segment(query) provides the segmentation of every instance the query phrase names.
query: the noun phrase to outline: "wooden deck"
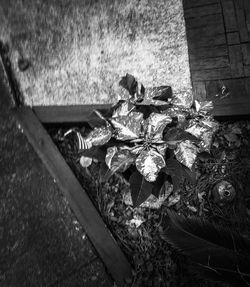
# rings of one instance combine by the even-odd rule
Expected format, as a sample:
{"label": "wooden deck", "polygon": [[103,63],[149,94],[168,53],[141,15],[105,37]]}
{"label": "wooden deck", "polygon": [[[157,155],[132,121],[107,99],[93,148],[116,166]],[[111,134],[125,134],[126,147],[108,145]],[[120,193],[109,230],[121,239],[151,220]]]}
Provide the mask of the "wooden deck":
{"label": "wooden deck", "polygon": [[[203,99],[212,99],[215,103],[215,113],[218,115],[237,115],[250,114],[250,0],[183,0],[184,9],[184,13],[186,24],[192,82],[196,98]],[[227,88],[227,92],[221,95],[223,85]]]}

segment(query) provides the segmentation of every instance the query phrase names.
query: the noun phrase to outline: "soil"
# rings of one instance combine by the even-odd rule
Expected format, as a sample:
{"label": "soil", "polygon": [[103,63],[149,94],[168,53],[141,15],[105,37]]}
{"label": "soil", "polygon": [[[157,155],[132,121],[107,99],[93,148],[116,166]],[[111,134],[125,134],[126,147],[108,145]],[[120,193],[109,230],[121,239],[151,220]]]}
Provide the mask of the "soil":
{"label": "soil", "polygon": [[[249,202],[250,198],[249,188],[250,172],[250,122],[246,121],[222,122],[219,129],[214,138],[211,150],[211,156],[205,154],[198,159],[196,163],[197,167],[198,179],[194,186],[184,181],[181,188],[176,194],[169,194],[160,208],[150,208],[148,203],[134,209],[129,198],[130,189],[127,182],[122,175],[116,174],[107,182],[102,182],[101,166],[98,162],[85,169],[79,164],[79,158],[72,158],[67,145],[63,142],[58,141],[58,133],[62,134],[66,129],[50,129],[51,134],[59,148],[78,178],[80,182],[87,191],[113,234],[130,260],[133,267],[133,278],[127,282],[127,286],[228,286],[222,283],[213,283],[202,279],[196,276],[189,270],[186,258],[180,255],[161,238],[162,225],[168,209],[173,210],[186,216],[197,216],[227,227],[241,234],[246,238],[250,238],[250,230],[249,226],[250,216]],[[216,184],[224,179],[232,184],[236,191],[236,196],[233,201],[224,203],[216,202],[213,196],[213,189]]]}

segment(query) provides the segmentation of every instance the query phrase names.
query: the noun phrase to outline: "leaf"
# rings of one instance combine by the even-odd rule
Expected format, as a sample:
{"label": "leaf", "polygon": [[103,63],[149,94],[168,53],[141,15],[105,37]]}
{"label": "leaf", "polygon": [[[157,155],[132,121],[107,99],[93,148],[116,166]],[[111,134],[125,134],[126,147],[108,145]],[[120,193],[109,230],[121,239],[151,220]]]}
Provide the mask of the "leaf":
{"label": "leaf", "polygon": [[145,90],[145,94],[143,99],[144,100],[137,104],[140,105],[147,105],[162,106],[166,106],[166,107],[171,105],[172,104],[168,103],[168,99],[172,97],[172,92],[171,87],[167,86],[161,86],[159,87],[148,88]]}
{"label": "leaf", "polygon": [[216,281],[222,281],[235,284],[237,286],[244,286],[250,283],[250,261],[249,257],[250,253],[250,242],[236,233],[222,227],[200,219],[195,217],[187,218],[180,216],[173,212],[168,211],[169,219],[165,223],[164,230],[161,237],[164,239],[188,257],[196,266],[196,271],[202,272],[202,274],[206,277]]}
{"label": "leaf", "polygon": [[187,179],[189,182],[194,183],[196,182],[196,172],[189,169],[183,165],[178,161],[174,159],[167,159],[165,168],[163,170],[164,172],[172,177],[173,185],[175,180],[175,183],[178,179],[183,178]]}
{"label": "leaf", "polygon": [[104,113],[108,113],[108,110],[94,110],[88,117],[87,121],[91,128],[100,127],[105,126],[107,123]]}
{"label": "leaf", "polygon": [[104,179],[106,182],[114,173],[119,171],[122,172],[126,171],[131,164],[134,163],[135,159],[135,157],[129,150],[125,149],[121,149],[113,155],[113,156],[110,163],[110,167],[109,171],[105,174]]}
{"label": "leaf", "polygon": [[168,102],[168,99],[172,97],[172,88],[169,86],[161,86],[153,88],[153,99],[156,100],[164,101]]}
{"label": "leaf", "polygon": [[158,113],[151,113],[149,117],[146,122],[147,124],[147,135],[148,137],[153,139],[157,139],[161,140],[163,131],[165,129],[166,125],[172,122],[172,118],[167,115]]}
{"label": "leaf", "polygon": [[162,172],[160,172],[156,180],[153,185],[152,193],[155,197],[159,198],[160,193],[163,186],[165,182],[166,178],[166,174]]}
{"label": "leaf", "polygon": [[120,116],[115,118],[111,118],[110,121],[113,126],[115,130],[115,135],[116,139],[124,141],[129,140],[135,139],[139,137],[141,132],[141,126],[143,119],[143,114],[138,112],[131,112],[129,115],[125,116]]}
{"label": "leaf", "polygon": [[174,127],[169,129],[168,129],[163,138],[166,142],[171,144],[175,144],[180,141],[191,140],[189,141],[195,142],[199,142],[200,140],[195,136],[179,128]]}
{"label": "leaf", "polygon": [[162,155],[157,152],[154,149],[150,148],[152,149],[142,151],[136,160],[136,166],[139,172],[144,176],[146,180],[152,182],[156,180],[157,176],[160,171],[165,165],[165,161]]}
{"label": "leaf", "polygon": [[139,206],[141,204],[145,201],[146,201],[149,196],[151,195],[153,187],[153,184],[145,180],[143,176],[137,171],[135,171],[131,176],[129,182],[130,182],[131,194],[133,205],[135,207]]}
{"label": "leaf", "polygon": [[119,85],[126,89],[129,93],[132,97],[133,96],[135,101],[141,100],[141,98],[143,98],[145,91],[145,90],[144,86],[140,83],[137,82],[134,76],[130,75],[131,74],[126,74],[126,76],[122,77],[122,78],[119,83]]}

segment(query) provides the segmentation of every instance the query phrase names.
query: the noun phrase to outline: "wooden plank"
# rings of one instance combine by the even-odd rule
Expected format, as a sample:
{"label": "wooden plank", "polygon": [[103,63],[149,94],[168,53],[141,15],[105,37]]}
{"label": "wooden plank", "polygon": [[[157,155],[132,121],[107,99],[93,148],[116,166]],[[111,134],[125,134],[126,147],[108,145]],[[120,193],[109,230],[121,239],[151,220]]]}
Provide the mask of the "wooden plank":
{"label": "wooden plank", "polygon": [[239,44],[240,42],[240,37],[239,32],[230,32],[232,33],[227,33],[227,39],[228,45]]}
{"label": "wooden plank", "polygon": [[191,49],[195,49],[203,47],[209,47],[209,50],[211,46],[215,46],[222,45],[226,44],[226,37],[225,33],[224,33],[216,36],[217,37],[213,36],[207,37],[205,34],[203,35],[198,39],[190,39],[188,36],[188,47]]}
{"label": "wooden plank", "polygon": [[[206,81],[207,98],[211,100],[214,100],[216,104],[231,104],[233,107],[235,103],[244,105],[248,103],[249,102],[250,104],[250,98],[247,92],[246,87],[245,78],[240,78],[242,79],[231,79],[219,81]],[[226,98],[222,99],[215,100],[215,98],[216,95],[221,93],[222,85],[225,85],[229,94]]]}
{"label": "wooden plank", "polygon": [[195,18],[204,16],[209,15],[220,14],[221,12],[221,6],[218,4],[220,3],[217,3],[213,4],[205,6],[186,9],[184,11],[184,17],[187,19],[191,18]]}
{"label": "wooden plank", "polygon": [[205,81],[201,82],[193,82],[193,90],[195,98],[195,99],[199,100],[203,101],[201,100],[206,100],[206,86]]}
{"label": "wooden plank", "polygon": [[188,30],[195,28],[202,27],[213,24],[223,24],[223,15],[221,14],[215,14],[213,15],[206,15],[202,17],[195,18],[191,18],[185,19],[186,25],[187,32]]}
{"label": "wooden plank", "polygon": [[209,58],[215,57],[226,56],[228,55],[228,49],[227,45],[221,45],[219,46],[214,46],[208,47],[210,48],[205,47],[189,50],[189,54],[190,60],[196,59]]}
{"label": "wooden plank", "polygon": [[217,69],[209,70],[205,70],[193,71],[191,74],[193,82],[194,81],[200,81],[213,80],[226,79],[230,79],[231,77],[231,69],[229,68],[221,68]]}
{"label": "wooden plank", "polygon": [[231,71],[231,75],[233,78],[238,77],[242,77],[244,76],[243,61],[242,53],[240,45],[234,45],[228,47],[229,51],[229,55]]}
{"label": "wooden plank", "polygon": [[244,74],[247,78],[248,77],[250,76],[250,65],[246,65],[248,66],[244,66]]}
{"label": "wooden plank", "polygon": [[245,81],[245,87],[248,97],[250,97],[250,77],[244,79]]}
{"label": "wooden plank", "polygon": [[250,1],[248,0],[244,0],[244,7],[246,18],[246,24],[248,32],[250,32]]}
{"label": "wooden plank", "polygon": [[33,112],[30,107],[23,107],[16,110],[14,113],[25,134],[35,150],[51,174],[66,197],[71,207],[80,223],[86,231],[93,244],[116,283],[120,287],[124,286],[124,279],[131,276],[131,268],[125,256],[119,247],[97,211],[93,205],[85,191],[83,189],[50,137]]}
{"label": "wooden plank", "polygon": [[187,31],[187,35],[188,39],[195,40],[193,41],[198,40],[199,42],[200,37],[206,36],[204,37],[218,36],[216,35],[225,33],[225,31],[223,23],[215,23],[208,25],[207,25],[204,27],[195,28],[188,30]]}
{"label": "wooden plank", "polygon": [[64,106],[34,106],[33,109],[35,113],[39,119],[42,123],[72,123],[87,122],[90,115],[95,109],[99,109],[103,110],[107,109],[111,107],[112,106],[108,104],[106,105],[97,104],[99,105],[86,105]]}
{"label": "wooden plank", "polygon": [[235,9],[238,25],[240,36],[241,41],[244,42],[250,41],[250,39],[246,23],[246,18],[244,9],[243,0],[234,0],[235,5]]}
{"label": "wooden plank", "polygon": [[244,104],[241,103],[232,105],[233,104],[218,104],[214,106],[213,114],[215,117],[228,116],[237,116],[250,115],[250,102],[247,102]]}
{"label": "wooden plank", "polygon": [[183,5],[184,9],[186,9],[199,6],[205,6],[211,4],[218,3],[218,0],[183,0]]}
{"label": "wooden plank", "polygon": [[202,59],[198,59],[191,61],[190,62],[190,67],[191,71],[209,69],[214,69],[218,68],[229,67],[229,60],[227,56],[221,56],[223,57],[206,58]]}
{"label": "wooden plank", "polygon": [[224,20],[227,33],[228,32],[237,31],[238,29],[238,27],[235,12],[234,4],[232,0],[221,0],[223,14],[224,16]]}
{"label": "wooden plank", "polygon": [[243,56],[243,61],[244,65],[250,65],[250,43],[242,43],[241,45]]}

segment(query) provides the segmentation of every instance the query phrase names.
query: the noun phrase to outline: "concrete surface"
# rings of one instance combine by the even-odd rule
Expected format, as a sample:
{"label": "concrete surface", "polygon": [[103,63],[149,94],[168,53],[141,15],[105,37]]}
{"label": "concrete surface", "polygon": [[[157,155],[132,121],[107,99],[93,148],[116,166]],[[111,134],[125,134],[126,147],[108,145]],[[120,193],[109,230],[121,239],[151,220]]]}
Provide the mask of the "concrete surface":
{"label": "concrete surface", "polygon": [[[15,75],[19,82],[26,104],[33,105],[104,103],[116,102],[119,97],[120,91],[118,84],[119,79],[127,73],[133,74],[146,86],[171,85],[175,93],[191,88],[187,46],[182,4],[182,0],[95,0],[0,0],[0,40],[10,46],[10,56]],[[27,59],[30,64],[29,68],[23,72],[17,67],[19,59]]]}
{"label": "concrete surface", "polygon": [[17,129],[15,121],[10,112],[11,103],[3,73],[0,65],[0,155],[0,287],[27,287],[68,286],[72,287],[81,286],[113,286],[102,263],[96,254],[84,231],[79,224],[65,199],[32,148],[23,134]]}

